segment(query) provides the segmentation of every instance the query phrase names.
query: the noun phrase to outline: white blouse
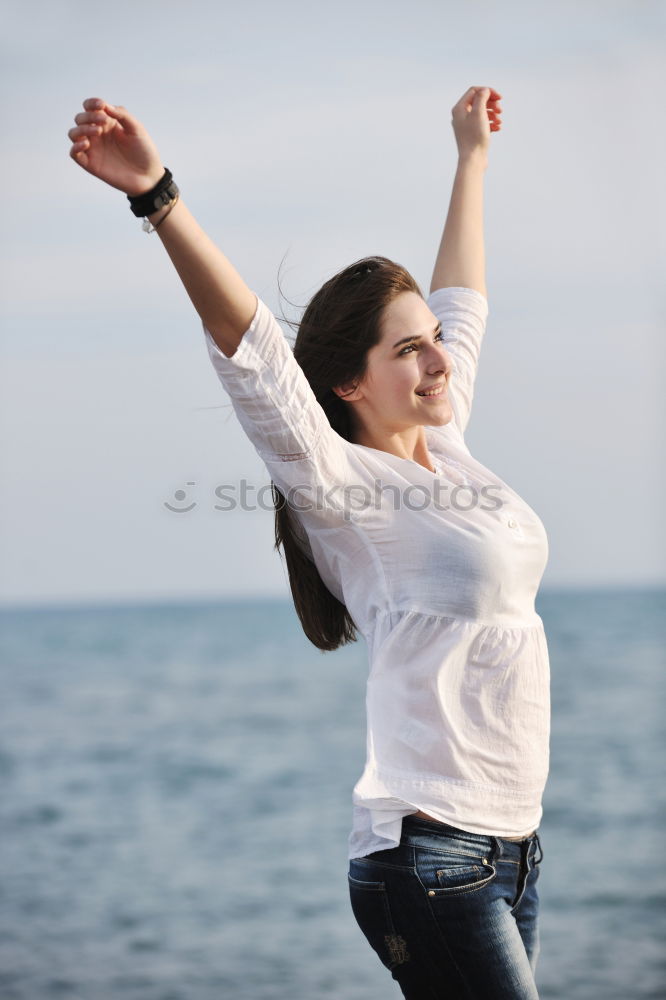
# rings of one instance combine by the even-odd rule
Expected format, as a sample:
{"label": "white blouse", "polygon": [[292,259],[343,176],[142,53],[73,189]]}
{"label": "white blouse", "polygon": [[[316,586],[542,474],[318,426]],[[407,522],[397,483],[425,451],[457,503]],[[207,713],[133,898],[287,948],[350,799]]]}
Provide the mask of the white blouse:
{"label": "white blouse", "polygon": [[431,293],[426,303],[442,324],[445,346],[455,364],[448,389],[455,417],[446,426],[425,426],[428,448],[436,463],[435,474],[416,462],[342,439],[331,427],[273,314],[259,298],[255,316],[232,357],[226,357],[204,327],[210,358],[241,423],[277,486],[295,509],[303,544],[329,591],[343,602],[367,644],[369,663],[367,690],[367,748],[365,768],[353,791],[353,826],[349,840],[350,859],[399,844],[403,816],[419,810],[463,830],[503,837],[524,837],[539,826],[549,763],[549,659],[543,623],[533,604],[548,558],[547,536],[538,515],[505,483],[472,457],[463,438],[470,414],[476,370],[488,311],[487,299],[474,289],[450,286]]}

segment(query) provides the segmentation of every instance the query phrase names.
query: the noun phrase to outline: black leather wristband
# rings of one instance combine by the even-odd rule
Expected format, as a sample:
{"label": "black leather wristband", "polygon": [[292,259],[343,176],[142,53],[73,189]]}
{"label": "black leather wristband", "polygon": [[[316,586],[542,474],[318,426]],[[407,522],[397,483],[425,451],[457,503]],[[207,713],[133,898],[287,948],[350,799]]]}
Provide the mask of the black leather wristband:
{"label": "black leather wristband", "polygon": [[145,217],[153,214],[161,208],[174,200],[179,193],[179,189],[173,179],[171,172],[166,167],[164,175],[152,189],[144,194],[132,197],[128,195],[131,212],[138,217]]}

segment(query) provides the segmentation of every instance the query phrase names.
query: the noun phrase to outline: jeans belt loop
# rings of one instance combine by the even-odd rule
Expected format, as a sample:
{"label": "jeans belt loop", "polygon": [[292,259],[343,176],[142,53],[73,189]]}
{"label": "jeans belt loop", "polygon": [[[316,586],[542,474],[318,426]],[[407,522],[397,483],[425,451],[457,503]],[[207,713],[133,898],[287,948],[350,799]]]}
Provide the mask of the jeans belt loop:
{"label": "jeans belt loop", "polygon": [[501,839],[491,834],[492,847],[491,848],[491,856],[488,860],[494,864],[497,858],[501,858],[503,851],[502,846]]}

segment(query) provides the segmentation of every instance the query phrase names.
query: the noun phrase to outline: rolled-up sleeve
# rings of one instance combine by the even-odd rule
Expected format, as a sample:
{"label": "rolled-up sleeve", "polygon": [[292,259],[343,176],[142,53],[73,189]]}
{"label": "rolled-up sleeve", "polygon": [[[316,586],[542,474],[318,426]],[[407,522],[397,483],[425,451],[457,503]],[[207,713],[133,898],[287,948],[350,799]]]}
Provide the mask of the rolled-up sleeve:
{"label": "rolled-up sleeve", "polygon": [[427,300],[428,306],[442,324],[443,341],[454,362],[454,370],[451,376],[449,393],[455,420],[461,432],[465,431],[470,417],[474,391],[474,386],[482,342],[485,331],[488,312],[488,301],[478,290],[462,287],[447,287],[432,291]]}
{"label": "rolled-up sleeve", "polygon": [[[228,358],[219,348],[204,324],[204,332],[211,362],[231,401],[240,423],[276,484],[287,497],[299,503],[317,487],[344,487],[354,475],[350,463],[350,444],[333,430],[275,317],[263,301],[257,298],[257,308],[253,319],[233,355]],[[342,505],[342,497],[328,497],[328,516]]]}

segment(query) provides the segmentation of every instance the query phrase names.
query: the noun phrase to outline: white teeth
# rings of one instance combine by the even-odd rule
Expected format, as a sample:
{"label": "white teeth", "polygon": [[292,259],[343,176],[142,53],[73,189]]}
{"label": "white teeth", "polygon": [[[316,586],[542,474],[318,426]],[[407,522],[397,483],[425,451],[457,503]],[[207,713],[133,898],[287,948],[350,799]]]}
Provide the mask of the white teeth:
{"label": "white teeth", "polygon": [[418,392],[417,394],[423,396],[439,395],[443,389],[441,386],[434,390],[430,390],[422,392]]}

